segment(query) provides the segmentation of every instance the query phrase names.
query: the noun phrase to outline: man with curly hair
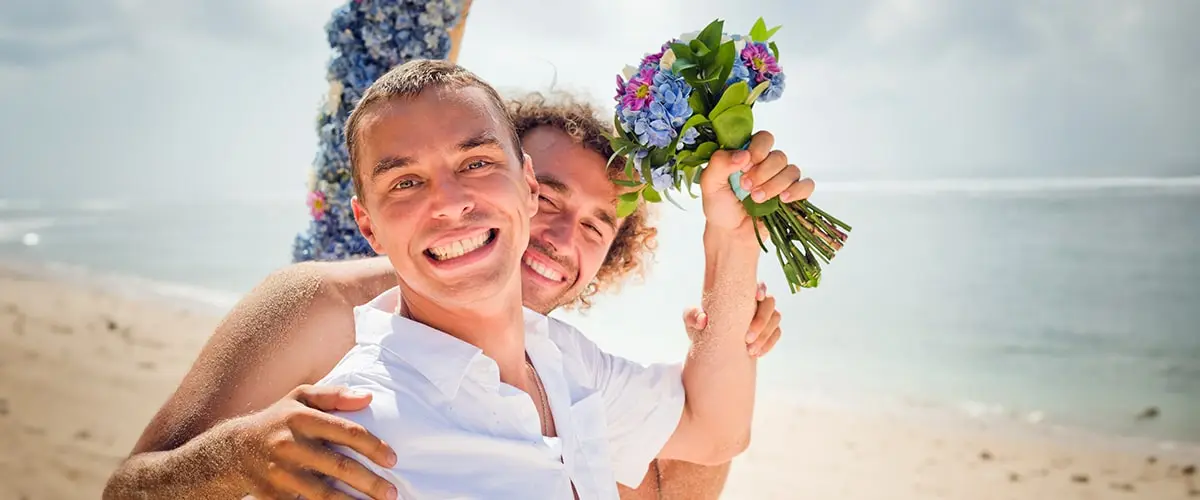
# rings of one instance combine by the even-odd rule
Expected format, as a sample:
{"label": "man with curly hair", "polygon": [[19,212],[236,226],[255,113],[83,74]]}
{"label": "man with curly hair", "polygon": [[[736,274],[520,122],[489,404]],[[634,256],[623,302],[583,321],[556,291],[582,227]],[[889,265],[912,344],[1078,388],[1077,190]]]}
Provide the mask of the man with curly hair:
{"label": "man with curly hair", "polygon": [[[334,478],[374,498],[390,498],[387,482],[358,463],[322,452],[320,442],[347,446],[385,468],[395,460],[395,452],[361,427],[332,415],[315,420],[310,411],[356,411],[367,407],[372,397],[333,387],[314,387],[355,344],[355,308],[396,286],[396,271],[384,257],[343,262],[297,264],[273,274],[229,312],[179,388],[148,426],[129,461],[115,475],[105,496],[116,499],[130,492],[166,491],[150,479],[156,470],[190,466],[237,485],[270,484],[278,490],[315,498],[318,474]],[[621,165],[605,167],[611,151],[602,135],[604,124],[593,107],[569,100],[552,104],[535,97],[511,102],[508,110],[522,149],[532,158],[540,187],[537,212],[530,222],[528,248],[520,260],[523,301],[528,308],[545,314],[558,307],[587,307],[591,298],[643,269],[654,248],[655,230],[650,226],[645,205],[623,220],[615,218],[616,185],[608,181],[622,171]],[[680,498],[714,497],[720,490],[729,467],[726,459],[710,468],[674,462],[649,468],[638,489],[623,488],[621,498],[655,498],[675,486]],[[770,134],[759,133],[748,152],[724,161],[758,163],[746,174],[760,186],[801,199],[811,193],[812,185],[772,147]],[[759,287],[759,302],[745,346],[753,357],[769,351],[780,333],[773,300]],[[248,417],[262,420],[266,415],[288,424],[288,432],[261,437],[248,430]],[[701,311],[692,311],[685,320],[692,332],[706,330],[709,318]],[[706,237],[706,249],[731,243]],[[239,445],[231,448],[216,444],[233,440]],[[759,252],[750,236],[750,255]],[[211,452],[232,449],[236,456]],[[167,491],[169,497],[189,489]]]}

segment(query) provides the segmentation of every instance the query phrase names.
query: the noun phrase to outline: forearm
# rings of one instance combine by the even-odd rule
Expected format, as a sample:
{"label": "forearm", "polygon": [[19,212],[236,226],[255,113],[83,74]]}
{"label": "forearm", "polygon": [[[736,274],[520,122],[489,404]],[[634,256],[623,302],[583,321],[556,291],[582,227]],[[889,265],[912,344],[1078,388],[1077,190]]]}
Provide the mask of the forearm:
{"label": "forearm", "polygon": [[716,460],[734,456],[747,445],[753,409],[756,368],[754,358],[747,353],[745,339],[756,308],[757,267],[760,250],[752,232],[714,229],[710,226],[706,228],[704,236],[705,258],[705,276],[702,306],[709,318],[705,331],[693,332],[692,343],[683,373],[683,382],[686,392],[685,417],[704,432],[714,444]]}
{"label": "forearm", "polygon": [[103,494],[104,500],[133,499],[143,500],[176,499],[240,498],[248,493],[248,488],[236,473],[239,468],[235,458],[238,454],[234,452],[233,433],[227,431],[229,427],[236,425],[235,421],[225,421],[178,448],[171,450],[134,454],[124,461],[110,477]]}

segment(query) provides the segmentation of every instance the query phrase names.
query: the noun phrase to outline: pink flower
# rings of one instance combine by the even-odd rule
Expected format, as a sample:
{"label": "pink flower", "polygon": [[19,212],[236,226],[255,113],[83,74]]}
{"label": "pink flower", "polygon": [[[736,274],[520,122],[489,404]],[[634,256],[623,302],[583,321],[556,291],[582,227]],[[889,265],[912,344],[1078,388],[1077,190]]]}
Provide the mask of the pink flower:
{"label": "pink flower", "polygon": [[627,82],[622,94],[619,95],[622,107],[629,111],[638,111],[650,105],[652,101],[651,87],[656,68],[651,68],[643,67],[638,73]]}
{"label": "pink flower", "polygon": [[651,67],[657,67],[662,56],[663,52],[647,55],[642,61],[641,66],[642,68]]}
{"label": "pink flower", "polygon": [[324,193],[314,190],[308,194],[307,201],[311,214],[315,220],[321,220],[328,206]]}
{"label": "pink flower", "polygon": [[774,75],[782,72],[775,58],[770,52],[765,44],[759,43],[750,43],[742,50],[741,55],[742,59],[747,67],[752,71],[755,83],[760,83],[770,79]]}

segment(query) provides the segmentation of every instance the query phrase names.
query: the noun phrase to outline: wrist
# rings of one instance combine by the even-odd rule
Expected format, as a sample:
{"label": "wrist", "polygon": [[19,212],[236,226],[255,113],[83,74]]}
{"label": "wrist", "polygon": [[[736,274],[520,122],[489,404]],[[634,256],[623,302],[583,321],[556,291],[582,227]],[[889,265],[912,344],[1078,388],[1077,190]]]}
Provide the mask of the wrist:
{"label": "wrist", "polygon": [[242,417],[227,420],[214,426],[205,440],[198,440],[204,449],[199,455],[205,463],[196,465],[205,470],[210,471],[212,484],[221,485],[220,489],[235,492],[250,492],[253,485],[246,471],[246,462],[243,454],[252,446],[248,442]]}
{"label": "wrist", "polygon": [[761,250],[754,232],[754,219],[747,219],[747,222],[736,227],[725,227],[706,223],[703,236],[705,249],[726,248],[740,250],[752,250],[756,252]]}

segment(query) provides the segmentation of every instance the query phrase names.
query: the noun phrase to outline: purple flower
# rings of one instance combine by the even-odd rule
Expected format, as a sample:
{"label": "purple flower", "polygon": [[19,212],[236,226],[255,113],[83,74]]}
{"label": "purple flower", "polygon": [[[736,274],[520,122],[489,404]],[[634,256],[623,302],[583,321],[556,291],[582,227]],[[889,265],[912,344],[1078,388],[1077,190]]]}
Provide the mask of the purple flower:
{"label": "purple flower", "polygon": [[771,79],[772,75],[777,74],[782,72],[775,58],[770,52],[765,44],[761,43],[751,43],[746,46],[740,54],[744,64],[750,71],[754,78],[754,83],[759,83]]}
{"label": "purple flower", "polygon": [[662,56],[664,52],[659,52],[659,53],[647,55],[642,61],[640,67],[643,68],[653,68],[657,69]]}
{"label": "purple flower", "polygon": [[655,73],[653,69],[647,68],[643,68],[627,82],[623,92],[618,95],[622,108],[633,112],[637,112],[648,106],[653,102],[652,89],[651,87]]}

